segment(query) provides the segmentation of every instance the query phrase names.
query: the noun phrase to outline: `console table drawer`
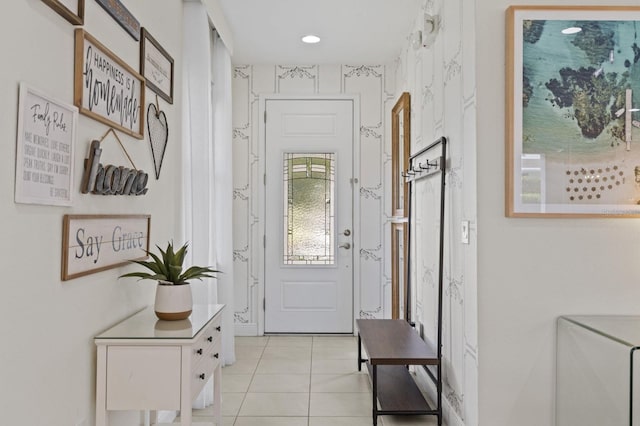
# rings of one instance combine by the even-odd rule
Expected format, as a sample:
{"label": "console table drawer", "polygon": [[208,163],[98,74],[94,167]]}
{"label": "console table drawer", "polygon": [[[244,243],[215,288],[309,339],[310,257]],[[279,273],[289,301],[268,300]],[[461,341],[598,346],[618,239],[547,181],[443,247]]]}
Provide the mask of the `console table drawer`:
{"label": "console table drawer", "polygon": [[193,359],[196,360],[203,358],[205,354],[212,351],[215,344],[220,341],[221,331],[220,318],[216,318],[205,330],[203,330],[193,346]]}
{"label": "console table drawer", "polygon": [[201,391],[203,387],[209,380],[213,372],[220,362],[221,345],[221,341],[219,338],[213,346],[208,348],[209,350],[201,355],[192,358],[192,363],[191,386],[192,395],[197,396]]}
{"label": "console table drawer", "polygon": [[107,381],[106,410],[157,409],[180,409],[180,388],[181,378],[180,368],[181,352],[180,347],[174,346],[110,346],[108,348]]}

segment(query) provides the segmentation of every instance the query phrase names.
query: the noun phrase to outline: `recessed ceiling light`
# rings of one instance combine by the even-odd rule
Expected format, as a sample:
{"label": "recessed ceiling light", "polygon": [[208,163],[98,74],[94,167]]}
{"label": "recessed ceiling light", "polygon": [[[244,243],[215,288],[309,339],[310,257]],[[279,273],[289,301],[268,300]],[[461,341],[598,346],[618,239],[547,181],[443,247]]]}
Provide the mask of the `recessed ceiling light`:
{"label": "recessed ceiling light", "polygon": [[574,34],[578,33],[582,31],[582,28],[578,27],[570,27],[562,30],[561,32],[566,35]]}
{"label": "recessed ceiling light", "polygon": [[305,43],[312,44],[318,43],[320,42],[320,38],[318,36],[312,35],[305,35],[307,36],[303,36],[301,40]]}

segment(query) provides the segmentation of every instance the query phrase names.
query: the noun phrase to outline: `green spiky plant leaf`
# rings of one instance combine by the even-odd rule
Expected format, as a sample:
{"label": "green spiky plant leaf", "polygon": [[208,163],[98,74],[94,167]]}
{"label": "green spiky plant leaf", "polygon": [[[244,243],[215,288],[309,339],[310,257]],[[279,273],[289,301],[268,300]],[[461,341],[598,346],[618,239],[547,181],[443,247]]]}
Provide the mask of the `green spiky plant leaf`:
{"label": "green spiky plant leaf", "polygon": [[145,279],[162,281],[165,284],[180,285],[187,284],[190,279],[216,278],[215,273],[220,272],[209,267],[191,266],[183,272],[183,263],[187,253],[188,242],[186,243],[176,251],[174,251],[173,242],[170,241],[165,250],[156,245],[160,253],[160,256],[148,251],[145,252],[153,259],[151,261],[139,260],[131,260],[130,262],[135,263],[150,270],[152,272],[133,272],[121,275],[119,278],[128,277],[135,277],[141,279]]}

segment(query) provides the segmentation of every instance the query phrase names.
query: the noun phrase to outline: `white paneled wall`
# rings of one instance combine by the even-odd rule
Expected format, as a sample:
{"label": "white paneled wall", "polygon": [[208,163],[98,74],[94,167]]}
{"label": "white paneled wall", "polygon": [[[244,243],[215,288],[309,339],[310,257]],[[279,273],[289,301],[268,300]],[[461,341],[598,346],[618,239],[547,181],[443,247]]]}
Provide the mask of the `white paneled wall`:
{"label": "white paneled wall", "polygon": [[[424,0],[413,31],[421,29],[422,12],[440,16],[441,26],[435,42],[431,47],[414,50],[408,43],[400,58],[396,71],[396,94],[407,90],[411,95],[412,152],[416,152],[444,135],[448,140],[446,185],[443,326],[444,407],[447,425],[478,425],[477,271],[476,226],[476,135],[475,42],[475,0]],[[437,342],[437,299],[438,261],[437,242],[433,241],[440,230],[438,221],[439,181],[426,179],[415,184],[415,224],[412,228],[411,281],[415,297],[414,318],[422,328],[426,340]],[[464,219],[470,221],[470,244],[461,244],[461,223]],[[430,382],[422,373],[422,383],[428,387]]]}
{"label": "white paneled wall", "polygon": [[355,316],[359,318],[381,318],[390,316],[390,225],[389,221],[390,203],[390,110],[395,100],[395,66],[381,65],[237,65],[235,69],[233,82],[234,172],[234,256],[236,285],[234,314],[237,335],[256,335],[260,329],[259,324],[262,320],[259,296],[263,280],[260,271],[262,237],[259,233],[259,225],[263,217],[263,209],[258,200],[260,179],[258,173],[264,142],[259,140],[259,96],[268,94],[315,95],[348,94],[358,96],[360,101],[360,156],[356,159],[360,173],[357,187],[361,214],[355,221],[354,234],[360,248],[355,260],[359,278],[356,284],[356,299]]}

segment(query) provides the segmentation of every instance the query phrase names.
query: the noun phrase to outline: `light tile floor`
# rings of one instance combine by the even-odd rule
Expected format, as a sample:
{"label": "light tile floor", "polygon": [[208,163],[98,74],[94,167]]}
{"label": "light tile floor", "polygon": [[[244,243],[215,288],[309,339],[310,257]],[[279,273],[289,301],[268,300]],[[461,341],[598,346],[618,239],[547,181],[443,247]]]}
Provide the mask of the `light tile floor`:
{"label": "light tile floor", "polygon": [[[222,406],[224,426],[371,426],[371,388],[368,374],[357,371],[357,337],[312,336],[266,336],[262,337],[236,337],[236,363],[222,369]],[[437,424],[433,416],[381,416],[377,423],[382,426],[413,425],[433,426]],[[213,422],[212,409],[194,410],[194,422]]]}

